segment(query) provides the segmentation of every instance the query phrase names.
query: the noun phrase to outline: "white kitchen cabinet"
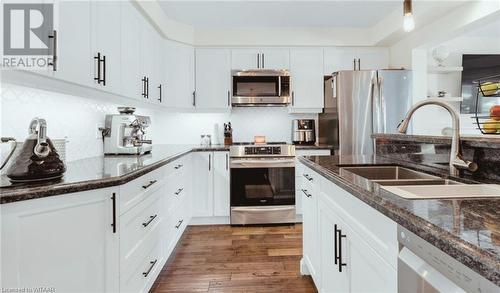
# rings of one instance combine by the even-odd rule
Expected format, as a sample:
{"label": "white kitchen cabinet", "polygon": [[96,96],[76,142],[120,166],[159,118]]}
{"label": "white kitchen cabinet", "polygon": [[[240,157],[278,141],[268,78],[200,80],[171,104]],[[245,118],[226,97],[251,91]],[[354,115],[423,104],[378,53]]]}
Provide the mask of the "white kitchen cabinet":
{"label": "white kitchen cabinet", "polygon": [[164,58],[165,56],[164,65],[166,73],[165,94],[165,99],[164,103],[169,107],[176,108],[193,108],[196,103],[194,80],[195,80],[194,67],[194,47],[168,40],[164,40]]}
{"label": "white kitchen cabinet", "polygon": [[298,48],[290,50],[290,65],[292,98],[291,105],[292,109],[300,112],[300,109],[315,109],[314,112],[320,112],[323,107],[324,96],[323,65],[323,50],[318,48]]}
{"label": "white kitchen cabinet", "polygon": [[55,30],[57,30],[57,69],[54,73],[54,77],[63,80],[86,86],[94,86],[93,73],[93,64],[91,42],[91,2],[87,1],[56,1],[54,4],[54,11],[56,16],[54,19]]}
{"label": "white kitchen cabinet", "polygon": [[195,152],[193,155],[193,184],[194,188],[193,193],[193,217],[208,217],[213,216],[214,206],[214,191],[213,187],[214,182],[213,179],[214,177],[213,152]]}
{"label": "white kitchen cabinet", "polygon": [[[116,188],[108,188],[24,201],[2,205],[1,237],[2,241],[1,276],[3,288],[27,288],[52,287],[61,292],[118,292],[119,279],[118,210],[113,214],[113,204],[118,209],[117,198],[111,199],[113,195],[118,196]],[[112,223],[118,229],[114,233]]]}
{"label": "white kitchen cabinet", "polygon": [[[320,267],[321,263],[320,258],[319,242],[320,238],[319,236],[318,213],[318,194],[319,188],[318,186],[319,182],[318,178],[306,169],[303,169],[302,180],[300,191],[302,198],[303,222],[303,257],[301,265],[302,267],[305,265],[309,274],[311,275],[315,283],[316,284],[320,284],[320,280],[321,276],[320,271]],[[301,270],[304,272],[303,267]]]}
{"label": "white kitchen cabinet", "polygon": [[97,88],[110,92],[119,93],[121,88],[121,7],[120,2],[112,1],[93,1],[91,4],[91,15],[93,50],[93,56],[89,56],[93,62],[94,66],[94,77],[100,79],[95,82]]}
{"label": "white kitchen cabinet", "polygon": [[214,202],[214,216],[230,216],[230,180],[229,157],[229,152],[214,152],[213,155],[214,169],[213,176],[213,184],[214,192],[213,190]]}
{"label": "white kitchen cabinet", "polygon": [[290,50],[287,48],[265,48],[261,50],[261,69],[290,69]]}
{"label": "white kitchen cabinet", "polygon": [[142,31],[141,26],[144,20],[137,9],[133,5],[131,1],[121,1],[121,27],[122,31],[121,42],[121,63],[122,67],[121,78],[121,84],[122,84],[120,93],[125,96],[137,99],[143,99],[141,95],[143,92],[141,56],[142,45],[140,40]]}
{"label": "white kitchen cabinet", "polygon": [[151,73],[150,90],[150,96],[149,98],[150,102],[161,105],[164,105],[164,87],[166,83],[166,73],[165,68],[163,65],[165,62],[165,57],[163,47],[163,38],[155,29],[152,37],[153,57],[153,61]]}
{"label": "white kitchen cabinet", "polygon": [[233,49],[232,51],[231,68],[234,70],[257,69],[289,69],[290,65],[290,58],[289,49],[285,48],[251,48],[249,49]]}
{"label": "white kitchen cabinet", "polygon": [[358,68],[362,70],[371,69],[386,69],[389,65],[389,54],[387,48],[369,47],[333,47],[324,49],[324,75],[330,75],[334,72],[342,70],[357,70]]}
{"label": "white kitchen cabinet", "polygon": [[217,49],[201,48],[196,50],[196,71],[195,69],[196,75],[195,81],[196,85],[196,108],[207,109],[226,109],[230,107],[231,103],[231,50],[227,49]]}

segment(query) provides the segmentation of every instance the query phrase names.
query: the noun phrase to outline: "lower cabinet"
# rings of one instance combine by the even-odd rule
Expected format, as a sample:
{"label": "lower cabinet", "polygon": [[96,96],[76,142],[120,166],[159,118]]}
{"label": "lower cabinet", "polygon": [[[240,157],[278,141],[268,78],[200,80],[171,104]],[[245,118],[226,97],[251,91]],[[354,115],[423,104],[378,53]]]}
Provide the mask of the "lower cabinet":
{"label": "lower cabinet", "polygon": [[303,274],[310,274],[317,288],[321,292],[397,292],[397,224],[391,220],[312,170],[299,163],[298,168],[302,173],[304,179],[300,181],[303,204],[303,256],[301,270]]}
{"label": "lower cabinet", "polygon": [[194,176],[193,181],[194,190],[193,195],[193,217],[228,217],[230,213],[230,185],[229,152],[225,151],[197,152],[193,153]]}
{"label": "lower cabinet", "polygon": [[2,288],[53,288],[57,292],[119,292],[119,237],[117,213],[113,214],[113,206],[117,207],[116,201],[118,194],[118,188],[108,188],[95,190],[1,205],[1,272]]}

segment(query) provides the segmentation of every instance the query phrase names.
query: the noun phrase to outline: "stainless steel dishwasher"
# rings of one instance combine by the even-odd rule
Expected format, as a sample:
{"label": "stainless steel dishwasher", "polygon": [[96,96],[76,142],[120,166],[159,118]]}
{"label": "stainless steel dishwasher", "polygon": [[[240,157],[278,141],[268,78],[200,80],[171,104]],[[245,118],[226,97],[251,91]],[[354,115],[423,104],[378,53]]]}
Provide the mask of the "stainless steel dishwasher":
{"label": "stainless steel dishwasher", "polygon": [[475,292],[479,293],[494,292],[500,292],[500,287],[499,287],[431,244],[403,227],[398,226],[398,239],[399,245],[398,268],[398,293],[409,292],[429,293],[438,292]]}

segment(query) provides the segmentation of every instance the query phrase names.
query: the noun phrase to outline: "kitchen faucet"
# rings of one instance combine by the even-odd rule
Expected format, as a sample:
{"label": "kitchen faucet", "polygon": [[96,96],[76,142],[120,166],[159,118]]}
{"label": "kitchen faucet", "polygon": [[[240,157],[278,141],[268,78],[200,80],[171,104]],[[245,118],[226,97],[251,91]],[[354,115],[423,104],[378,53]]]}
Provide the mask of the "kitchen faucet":
{"label": "kitchen faucet", "polygon": [[405,134],[407,131],[410,120],[415,111],[423,106],[428,105],[435,105],[440,106],[446,109],[450,114],[452,119],[452,123],[453,131],[450,155],[449,165],[450,169],[450,175],[457,176],[459,175],[459,169],[466,169],[473,172],[478,169],[478,165],[476,163],[465,160],[463,158],[460,145],[460,117],[456,110],[448,103],[437,99],[427,99],[417,103],[413,105],[407,113],[405,117],[398,126],[398,132]]}

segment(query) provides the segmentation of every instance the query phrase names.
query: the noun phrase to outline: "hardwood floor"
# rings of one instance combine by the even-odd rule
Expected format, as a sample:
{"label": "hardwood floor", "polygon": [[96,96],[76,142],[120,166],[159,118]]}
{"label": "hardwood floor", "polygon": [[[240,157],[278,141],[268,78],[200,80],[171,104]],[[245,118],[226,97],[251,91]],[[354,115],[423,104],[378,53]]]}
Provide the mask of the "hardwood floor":
{"label": "hardwood floor", "polygon": [[310,276],[300,276],[299,263],[302,253],[302,225],[292,225],[256,227],[232,227],[228,225],[208,226],[189,226],[186,231],[172,259],[162,271],[150,292],[291,292],[317,292]]}

